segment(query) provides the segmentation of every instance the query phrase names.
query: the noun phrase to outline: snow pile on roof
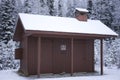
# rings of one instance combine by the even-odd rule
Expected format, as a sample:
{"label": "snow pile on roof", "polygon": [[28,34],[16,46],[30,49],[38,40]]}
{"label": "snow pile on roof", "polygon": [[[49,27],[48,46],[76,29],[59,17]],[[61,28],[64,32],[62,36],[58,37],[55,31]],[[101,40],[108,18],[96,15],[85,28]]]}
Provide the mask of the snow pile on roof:
{"label": "snow pile on roof", "polygon": [[81,12],[90,12],[86,9],[81,8],[77,8],[75,9]]}
{"label": "snow pile on roof", "polygon": [[89,20],[86,22],[82,21],[78,21],[78,20],[74,18],[58,17],[54,16],[50,16],[38,15],[30,14],[20,13],[19,15],[23,25],[26,31],[27,30],[33,30],[46,31],[61,32],[76,33],[91,34],[109,35],[117,36],[117,34],[101,22],[98,20]]}

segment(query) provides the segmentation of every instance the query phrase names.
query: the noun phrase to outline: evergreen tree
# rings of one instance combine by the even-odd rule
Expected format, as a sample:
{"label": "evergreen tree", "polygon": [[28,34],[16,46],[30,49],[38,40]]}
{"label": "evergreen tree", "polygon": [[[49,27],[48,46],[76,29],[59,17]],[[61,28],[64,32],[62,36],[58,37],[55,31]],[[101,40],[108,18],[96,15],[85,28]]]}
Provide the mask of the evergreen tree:
{"label": "evergreen tree", "polygon": [[25,0],[24,5],[24,12],[27,13],[32,13],[32,8],[33,4],[31,0]]}
{"label": "evergreen tree", "polygon": [[92,13],[92,14],[94,18],[95,19],[99,19],[100,20],[109,27],[113,29],[112,23],[113,21],[113,14],[112,14],[114,11],[114,7],[110,0],[96,0],[94,3],[93,9],[94,9]]}
{"label": "evergreen tree", "polygon": [[4,43],[6,43],[11,39],[12,39],[14,31],[16,16],[15,17],[16,12],[15,5],[15,0],[1,0],[1,11],[0,15],[1,17],[0,32],[0,41],[4,41]]}
{"label": "evergreen tree", "polygon": [[47,4],[49,9],[49,14],[53,16],[55,15],[54,12],[54,0],[47,0]]}
{"label": "evergreen tree", "polygon": [[112,0],[111,4],[113,4],[114,8],[113,16],[114,14],[112,25],[113,26],[115,31],[120,35],[120,12],[119,14],[120,9],[119,4],[120,6],[120,0]]}
{"label": "evergreen tree", "polygon": [[[38,7],[39,5],[39,14],[46,15],[50,15],[50,10],[49,9],[47,0],[39,0],[38,4],[39,3]],[[52,13],[52,12],[51,11],[51,13]]]}
{"label": "evergreen tree", "polygon": [[58,2],[58,11],[59,9],[58,14],[59,12],[58,16],[62,16],[62,1],[60,0]]}
{"label": "evergreen tree", "polygon": [[120,68],[120,44],[119,46],[120,42],[120,39],[119,38],[115,38],[114,40],[105,41],[105,46],[106,44],[104,52],[104,59],[105,63],[104,61],[105,65],[106,66],[110,67],[114,66],[118,66],[116,67]]}
{"label": "evergreen tree", "polygon": [[16,15],[17,17],[16,5],[14,4],[16,4],[15,0],[1,0],[0,13],[1,18],[0,19],[1,23],[0,21],[0,70],[6,69],[10,69],[13,68],[11,69],[18,67],[17,65],[16,67],[16,64],[14,60],[14,52],[13,47],[15,48],[15,46],[13,46],[14,43],[12,40],[14,32],[16,20],[17,19]]}
{"label": "evergreen tree", "polygon": [[72,0],[70,2],[69,0],[67,4],[68,8],[67,6],[67,11],[66,16],[69,17],[74,17],[75,10],[74,1]]}
{"label": "evergreen tree", "polygon": [[16,61],[14,58],[14,51],[16,47],[17,44],[14,42],[12,41],[14,40],[11,40],[6,44],[2,42],[0,42],[0,70],[14,69],[19,68],[19,61]]}
{"label": "evergreen tree", "polygon": [[91,18],[92,16],[92,9],[93,5],[92,0],[88,0],[87,10],[89,11],[88,17]]}
{"label": "evergreen tree", "polygon": [[22,0],[16,0],[16,6],[17,12],[21,12],[19,13],[23,12],[23,5],[21,1]]}

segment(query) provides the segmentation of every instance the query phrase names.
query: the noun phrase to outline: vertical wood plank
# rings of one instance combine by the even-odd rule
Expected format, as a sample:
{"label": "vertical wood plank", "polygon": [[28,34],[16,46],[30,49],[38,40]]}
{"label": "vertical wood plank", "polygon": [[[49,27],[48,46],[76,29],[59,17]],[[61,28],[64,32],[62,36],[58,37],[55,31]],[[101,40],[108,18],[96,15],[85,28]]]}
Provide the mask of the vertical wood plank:
{"label": "vertical wood plank", "polygon": [[26,36],[24,36],[24,40],[25,50],[24,49],[25,53],[24,51],[25,55],[25,75],[29,75],[28,72],[28,37]]}
{"label": "vertical wood plank", "polygon": [[73,74],[73,38],[71,38],[71,77]]}
{"label": "vertical wood plank", "polygon": [[103,75],[103,39],[101,39],[100,42],[100,74]]}
{"label": "vertical wood plank", "polygon": [[40,62],[41,58],[40,60],[41,52],[41,37],[38,37],[38,50],[37,63],[37,75],[39,79],[40,75],[40,64],[41,60]]}

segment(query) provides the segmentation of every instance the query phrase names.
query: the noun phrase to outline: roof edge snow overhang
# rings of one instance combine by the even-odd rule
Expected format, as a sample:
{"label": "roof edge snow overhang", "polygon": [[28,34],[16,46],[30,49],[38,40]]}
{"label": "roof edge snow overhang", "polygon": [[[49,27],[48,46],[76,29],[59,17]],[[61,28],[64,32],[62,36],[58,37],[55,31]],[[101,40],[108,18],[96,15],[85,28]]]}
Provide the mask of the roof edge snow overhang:
{"label": "roof edge snow overhang", "polygon": [[71,37],[75,38],[88,39],[92,39],[90,38],[95,39],[101,39],[113,37],[119,37],[116,35],[108,35],[94,34],[80,33],[76,33],[64,32],[60,32],[50,31],[46,31],[32,30],[26,30],[25,33],[27,36],[36,36],[40,37],[38,36],[43,37],[58,37],[71,38]]}
{"label": "roof edge snow overhang", "polygon": [[92,32],[88,33],[89,32],[84,32],[80,31],[82,32],[78,31],[78,32],[73,31],[69,31],[65,29],[66,30],[56,30],[55,32],[56,27],[55,29],[42,29],[44,30],[40,29],[42,30],[38,29],[40,30],[34,29],[36,30],[33,29],[32,31],[32,28],[28,29],[30,28],[25,28],[26,25],[23,24],[24,20],[22,20],[22,19],[19,15],[18,21],[16,26],[17,30],[15,31],[14,38],[15,41],[20,41],[24,35],[27,36],[36,36],[40,37],[38,36],[45,37],[56,37],[63,38],[61,37],[65,38],[69,38],[73,37],[73,38],[88,39],[101,39],[113,37],[118,37],[118,34],[111,32],[114,34],[108,33],[107,34],[101,33],[97,33],[93,32],[92,34]]}

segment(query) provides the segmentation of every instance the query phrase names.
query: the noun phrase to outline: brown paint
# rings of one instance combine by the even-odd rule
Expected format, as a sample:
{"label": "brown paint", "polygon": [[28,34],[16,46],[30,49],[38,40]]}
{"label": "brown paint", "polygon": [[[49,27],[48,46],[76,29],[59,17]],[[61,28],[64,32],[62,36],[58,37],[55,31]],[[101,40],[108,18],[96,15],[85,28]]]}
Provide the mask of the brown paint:
{"label": "brown paint", "polygon": [[[39,56],[37,55],[39,55],[38,52],[38,46],[39,48],[38,43],[38,38],[37,37],[33,37],[29,36],[28,39],[28,54],[27,52],[28,56],[28,62],[29,60],[28,64],[28,68],[29,74],[33,74],[31,75],[37,74],[37,69],[38,67],[37,68],[38,64],[37,66],[38,61],[37,61]],[[33,65],[34,65],[34,66],[33,67]]]}
{"label": "brown paint", "polygon": [[[27,58],[28,69],[27,70],[29,74],[30,75],[37,74],[38,76],[38,78],[41,73],[63,73],[63,72],[67,73],[71,73],[71,75],[75,72],[90,72],[94,71],[94,53],[93,49],[94,45],[94,40],[85,39],[81,39],[67,38],[66,39],[62,38],[49,38],[41,37],[41,41],[38,37],[29,36],[27,39],[28,47],[27,55],[28,57],[26,58],[24,55],[25,61]],[[66,50],[64,51],[63,49],[63,52],[60,48],[61,45],[66,45]],[[22,65],[25,65],[24,61],[23,63],[22,61]],[[89,63],[88,62],[87,64],[88,60],[90,60]],[[27,69],[23,69],[23,71],[25,70]],[[22,68],[25,66],[21,67]],[[87,47],[88,49],[86,49]],[[88,52],[86,51],[88,50]]]}
{"label": "brown paint", "polygon": [[15,49],[15,59],[22,59],[23,49],[21,48],[17,48],[19,49]]}
{"label": "brown paint", "polygon": [[75,39],[77,40],[74,40],[74,59],[73,57],[74,61],[73,59],[74,63],[74,72],[94,72],[94,62],[93,64],[94,60],[94,56],[93,58],[94,54],[94,50],[93,52],[94,49],[91,49],[95,46],[93,46],[94,42],[94,40],[91,40],[89,43],[89,40],[83,39],[84,40],[79,39]]}
{"label": "brown paint", "polygon": [[40,72],[41,64],[41,37],[38,37],[38,47],[37,60],[37,76],[40,77],[40,74],[41,70]]}
{"label": "brown paint", "polygon": [[75,39],[71,38],[71,77],[73,75],[73,71],[74,67],[72,66],[74,65],[73,62],[74,64],[73,59],[74,53],[73,55],[74,51],[74,47],[73,49],[74,43],[73,44],[74,40]]}
{"label": "brown paint", "polygon": [[22,38],[25,31],[24,32],[24,28],[20,19],[19,17],[18,21],[14,35],[13,40],[18,41],[22,41]]}
{"label": "brown paint", "polygon": [[46,38],[42,38],[41,41],[41,47],[42,45],[41,50],[41,70],[40,68],[41,73],[52,73],[52,63],[53,65],[52,61],[53,62],[52,58],[53,60],[53,53],[52,55],[53,47],[52,43],[53,43],[52,39]]}
{"label": "brown paint", "polygon": [[[63,39],[57,38],[59,39],[53,39],[53,73],[57,74],[55,73],[61,73],[65,72],[66,73],[70,73],[70,39]],[[66,45],[66,49],[67,50],[63,51],[59,48],[62,48],[60,46],[62,45]]]}
{"label": "brown paint", "polygon": [[24,36],[24,55],[23,53],[24,57],[24,60],[23,65],[24,63],[23,68],[24,66],[24,71],[23,71],[25,75],[29,75],[28,68],[28,37]]}
{"label": "brown paint", "polygon": [[60,32],[47,31],[43,31],[33,30],[35,31],[31,30],[26,30],[26,34],[27,32],[28,34],[31,33],[31,35],[36,36],[50,37],[48,36],[53,37],[65,37],[69,38],[74,37],[72,38],[77,38],[86,39],[84,38],[91,39],[100,39],[112,37],[118,37],[114,35],[106,35],[94,34],[80,33],[74,33]]}
{"label": "brown paint", "polygon": [[103,75],[103,40],[101,38],[100,43],[100,74]]}

